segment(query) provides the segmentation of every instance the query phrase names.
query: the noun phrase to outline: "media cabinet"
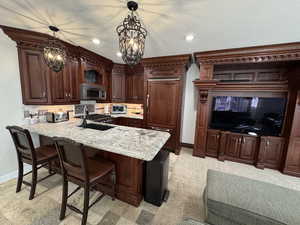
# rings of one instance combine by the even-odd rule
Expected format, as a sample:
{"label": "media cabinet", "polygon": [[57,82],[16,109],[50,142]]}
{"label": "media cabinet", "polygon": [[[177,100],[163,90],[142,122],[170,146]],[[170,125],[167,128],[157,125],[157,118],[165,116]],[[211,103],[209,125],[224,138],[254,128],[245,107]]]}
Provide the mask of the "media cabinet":
{"label": "media cabinet", "polygon": [[[200,72],[199,79],[195,80],[194,84],[198,89],[198,98],[197,117],[194,148],[193,155],[199,157],[215,157],[222,161],[228,160],[255,165],[258,168],[270,168],[279,170],[286,174],[300,177],[300,43],[283,44],[233,49],[212,51],[195,53],[196,60],[200,67]],[[264,97],[280,97],[284,96],[287,100],[286,109],[283,126],[281,133],[278,137],[268,136],[254,136],[215,129],[210,129],[209,125],[211,118],[213,96],[242,96],[249,97],[253,96]]]}

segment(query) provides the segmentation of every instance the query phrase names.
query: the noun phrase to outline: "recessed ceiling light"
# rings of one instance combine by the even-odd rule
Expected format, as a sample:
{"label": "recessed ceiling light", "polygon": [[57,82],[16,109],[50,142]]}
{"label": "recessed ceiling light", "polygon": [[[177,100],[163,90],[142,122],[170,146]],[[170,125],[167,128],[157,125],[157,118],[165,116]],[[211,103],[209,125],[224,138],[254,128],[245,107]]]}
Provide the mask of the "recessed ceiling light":
{"label": "recessed ceiling light", "polygon": [[99,45],[100,44],[100,40],[96,38],[92,39],[92,41],[94,44]]}
{"label": "recessed ceiling light", "polygon": [[193,41],[194,37],[194,35],[193,34],[189,34],[185,36],[185,40],[188,42],[189,42]]}
{"label": "recessed ceiling light", "polygon": [[118,57],[122,57],[122,53],[121,52],[117,52],[116,54]]}

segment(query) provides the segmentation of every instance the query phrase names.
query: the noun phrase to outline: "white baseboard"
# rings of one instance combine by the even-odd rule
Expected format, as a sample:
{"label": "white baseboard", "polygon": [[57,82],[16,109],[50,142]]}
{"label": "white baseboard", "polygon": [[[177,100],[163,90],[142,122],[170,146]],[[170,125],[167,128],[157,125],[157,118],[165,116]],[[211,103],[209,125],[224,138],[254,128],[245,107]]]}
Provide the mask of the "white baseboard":
{"label": "white baseboard", "polygon": [[[0,176],[0,184],[8,181],[12,179],[17,178],[18,174],[18,170],[11,172],[7,174]],[[32,167],[30,165],[24,164],[24,174],[30,171]]]}

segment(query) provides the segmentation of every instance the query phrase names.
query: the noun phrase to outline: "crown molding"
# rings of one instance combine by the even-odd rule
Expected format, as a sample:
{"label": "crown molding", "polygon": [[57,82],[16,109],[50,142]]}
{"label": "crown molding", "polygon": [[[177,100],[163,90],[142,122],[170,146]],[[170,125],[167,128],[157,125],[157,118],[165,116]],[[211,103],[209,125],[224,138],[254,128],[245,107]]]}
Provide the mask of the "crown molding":
{"label": "crown molding", "polygon": [[300,60],[300,42],[291,43],[260,46],[241,48],[227,49],[221,50],[200,52],[194,53],[196,59],[198,63],[203,64],[224,64],[247,63],[257,63],[272,62],[283,61]]}

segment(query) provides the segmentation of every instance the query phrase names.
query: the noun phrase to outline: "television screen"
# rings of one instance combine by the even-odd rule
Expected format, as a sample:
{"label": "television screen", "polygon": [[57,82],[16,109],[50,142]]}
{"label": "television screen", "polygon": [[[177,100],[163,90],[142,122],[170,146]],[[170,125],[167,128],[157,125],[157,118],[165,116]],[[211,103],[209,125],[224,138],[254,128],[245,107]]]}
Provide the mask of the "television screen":
{"label": "television screen", "polygon": [[210,125],[210,128],[215,129],[225,130],[234,132],[243,133],[261,136],[279,136],[281,132],[284,118],[286,103],[286,98],[277,98],[255,97],[244,97],[222,96],[213,97],[212,114]]}

